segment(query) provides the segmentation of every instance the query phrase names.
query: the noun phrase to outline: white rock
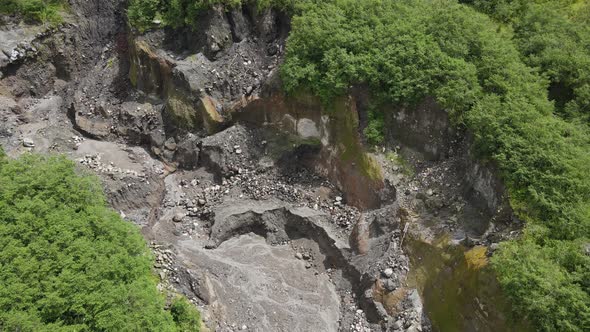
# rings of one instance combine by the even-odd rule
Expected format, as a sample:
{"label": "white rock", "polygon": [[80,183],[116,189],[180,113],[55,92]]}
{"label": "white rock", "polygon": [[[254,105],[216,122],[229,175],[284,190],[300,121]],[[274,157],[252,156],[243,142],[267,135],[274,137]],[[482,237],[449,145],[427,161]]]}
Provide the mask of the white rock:
{"label": "white rock", "polygon": [[28,138],[23,138],[23,142],[22,143],[24,147],[34,147],[35,145],[34,141],[32,139]]}
{"label": "white rock", "polygon": [[384,272],[382,272],[385,277],[390,278],[393,274],[393,269],[389,268],[386,269],[382,271]]}

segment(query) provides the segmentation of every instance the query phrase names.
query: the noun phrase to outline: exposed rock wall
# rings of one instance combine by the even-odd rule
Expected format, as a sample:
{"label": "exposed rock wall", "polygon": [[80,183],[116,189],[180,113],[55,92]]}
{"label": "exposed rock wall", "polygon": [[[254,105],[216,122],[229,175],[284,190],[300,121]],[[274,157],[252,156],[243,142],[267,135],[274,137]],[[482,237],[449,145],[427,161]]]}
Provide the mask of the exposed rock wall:
{"label": "exposed rock wall", "polygon": [[[386,197],[392,200],[395,196],[394,189],[384,183],[379,165],[364,150],[358,130],[358,114],[355,101],[353,97],[340,98],[329,108],[324,107],[318,99],[306,94],[288,97],[283,93],[275,64],[280,60],[287,25],[281,15],[273,11],[267,11],[255,16],[251,10],[233,11],[221,16],[218,9],[212,9],[204,20],[199,23],[200,29],[180,35],[177,41],[167,41],[166,33],[154,33],[143,36],[133,36],[130,40],[130,80],[135,87],[149,95],[164,100],[164,121],[168,120],[170,127],[196,133],[203,131],[207,134],[212,134],[234,122],[243,122],[259,125],[270,125],[287,132],[297,135],[313,144],[322,143],[320,154],[313,166],[320,172],[336,183],[347,195],[347,202],[362,208],[378,208]],[[184,48],[184,52],[200,52],[194,55],[169,55]]]}
{"label": "exposed rock wall", "polygon": [[426,163],[436,163],[451,159],[457,160],[459,167],[452,171],[464,173],[461,185],[463,194],[468,201],[493,216],[501,213],[503,219],[510,218],[511,212],[508,201],[505,188],[494,165],[484,163],[471,153],[472,139],[469,133],[454,126],[447,111],[432,97],[427,97],[415,106],[395,107],[388,105],[382,106],[382,111],[385,116],[385,130],[386,144],[394,148],[398,146],[417,152]]}
{"label": "exposed rock wall", "polygon": [[358,129],[358,112],[356,108],[356,103],[353,97],[345,97],[339,98],[329,107],[323,106],[319,99],[304,93],[294,96],[287,96],[281,91],[281,87],[275,79],[274,84],[268,84],[263,91],[261,98],[254,100],[233,114],[233,120],[258,125],[271,125],[306,139],[315,140],[321,144],[321,149],[319,157],[314,165],[317,171],[331,179],[347,196],[347,202],[363,209],[378,208],[387,200],[395,200],[395,189],[387,184],[383,179],[380,167],[372,157],[364,149]]}
{"label": "exposed rock wall", "polygon": [[490,214],[499,218],[503,221],[507,221],[513,218],[512,210],[508,201],[508,194],[504,185],[499,176],[499,172],[493,164],[484,164],[476,159],[474,155],[468,154],[463,161],[465,173],[464,188],[464,195],[472,199],[472,202],[480,205],[480,208],[487,210]]}
{"label": "exposed rock wall", "polygon": [[215,99],[191,88],[183,73],[175,69],[175,63],[163,56],[158,55],[154,49],[145,41],[138,38],[132,38],[130,42],[130,56],[131,62],[129,75],[132,85],[147,94],[151,94],[165,101],[165,112],[175,127],[191,131],[201,129],[210,134],[219,131],[222,127],[224,121],[218,111],[218,103]]}
{"label": "exposed rock wall", "polygon": [[392,109],[388,108],[382,112],[386,115],[385,122],[385,134],[388,141],[397,141],[424,154],[425,157],[430,160],[438,160],[447,157],[453,141],[455,132],[449,119],[448,114],[432,97],[428,97],[414,107],[401,107]]}

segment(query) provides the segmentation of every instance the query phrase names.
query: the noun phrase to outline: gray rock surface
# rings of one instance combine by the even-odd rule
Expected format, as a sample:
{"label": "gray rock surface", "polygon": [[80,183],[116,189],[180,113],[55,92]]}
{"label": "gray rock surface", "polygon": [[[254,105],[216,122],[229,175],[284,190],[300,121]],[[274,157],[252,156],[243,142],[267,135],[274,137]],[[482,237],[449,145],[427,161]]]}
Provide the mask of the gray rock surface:
{"label": "gray rock surface", "polygon": [[223,321],[228,325],[245,325],[254,331],[338,331],[338,322],[340,314],[340,300],[335,288],[326,274],[316,275],[313,270],[306,269],[303,262],[295,258],[290,247],[286,245],[270,246],[263,237],[251,234],[247,234],[227,240],[214,250],[206,250],[189,242],[181,244],[180,259],[191,262],[199,262],[198,266],[193,263],[186,264],[196,274],[206,268],[208,279],[205,284],[208,303],[212,309],[209,315]]}
{"label": "gray rock surface", "polygon": [[32,43],[44,29],[40,26],[30,25],[22,26],[15,26],[9,25],[0,27],[0,68],[2,68],[9,64],[17,61],[27,56],[28,53],[34,53],[36,50]]}

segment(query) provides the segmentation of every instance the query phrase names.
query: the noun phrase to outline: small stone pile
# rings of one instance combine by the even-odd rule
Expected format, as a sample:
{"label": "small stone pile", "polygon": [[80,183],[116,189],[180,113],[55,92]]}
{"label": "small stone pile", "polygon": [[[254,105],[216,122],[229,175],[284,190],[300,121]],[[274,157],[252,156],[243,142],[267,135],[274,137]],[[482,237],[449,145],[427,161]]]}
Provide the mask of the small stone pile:
{"label": "small stone pile", "polygon": [[79,163],[95,171],[109,175],[114,176],[114,175],[129,176],[139,178],[143,181],[146,180],[146,174],[142,172],[138,172],[134,170],[124,169],[115,166],[113,162],[105,165],[102,161],[102,156],[99,154],[94,155],[88,154],[78,160]]}

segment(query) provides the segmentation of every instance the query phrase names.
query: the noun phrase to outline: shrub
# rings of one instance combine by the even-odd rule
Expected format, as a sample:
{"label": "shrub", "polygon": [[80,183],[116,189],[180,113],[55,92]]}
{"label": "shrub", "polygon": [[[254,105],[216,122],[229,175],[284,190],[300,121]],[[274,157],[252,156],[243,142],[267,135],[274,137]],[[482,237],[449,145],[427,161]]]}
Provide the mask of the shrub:
{"label": "shrub", "polygon": [[377,112],[374,110],[369,112],[368,113],[369,117],[368,118],[368,124],[364,130],[364,134],[366,139],[369,144],[376,145],[382,144],[385,138],[384,135],[384,130],[385,122],[382,113]]}
{"label": "shrub", "polygon": [[567,118],[581,117],[586,121],[590,121],[590,25],[588,25],[590,3],[586,1],[562,0],[465,0],[479,10],[502,22],[513,30],[513,40],[527,65],[538,68],[542,74],[548,77],[551,83],[549,91],[550,98],[555,101],[559,114]]}
{"label": "shrub", "polygon": [[62,21],[61,13],[66,6],[64,0],[3,0],[0,3],[0,13],[7,14],[19,14],[23,16],[29,21],[36,22],[57,24]]}
{"label": "shrub", "polygon": [[199,331],[200,327],[200,315],[193,305],[188,302],[185,297],[176,297],[172,302],[170,307],[170,311],[173,319],[177,326],[179,331]]}
{"label": "shrub", "polygon": [[255,4],[259,10],[273,7],[288,12],[292,11],[300,4],[305,3],[312,0],[130,0],[128,11],[129,23],[140,31],[144,31],[152,27],[155,19],[161,18],[161,23],[165,26],[176,28],[185,27],[195,27],[200,14],[204,11],[216,5],[222,5],[227,9],[241,6],[247,4]]}
{"label": "shrub", "polygon": [[164,298],[156,289],[156,280],[150,271],[154,261],[144,240],[136,227],[123,221],[117,213],[108,209],[98,181],[95,177],[77,175],[74,170],[74,164],[63,157],[50,157],[35,155],[26,155],[12,161],[0,152],[0,264],[0,330],[17,331],[198,331],[198,314],[184,305],[183,314],[175,316],[164,309]]}

